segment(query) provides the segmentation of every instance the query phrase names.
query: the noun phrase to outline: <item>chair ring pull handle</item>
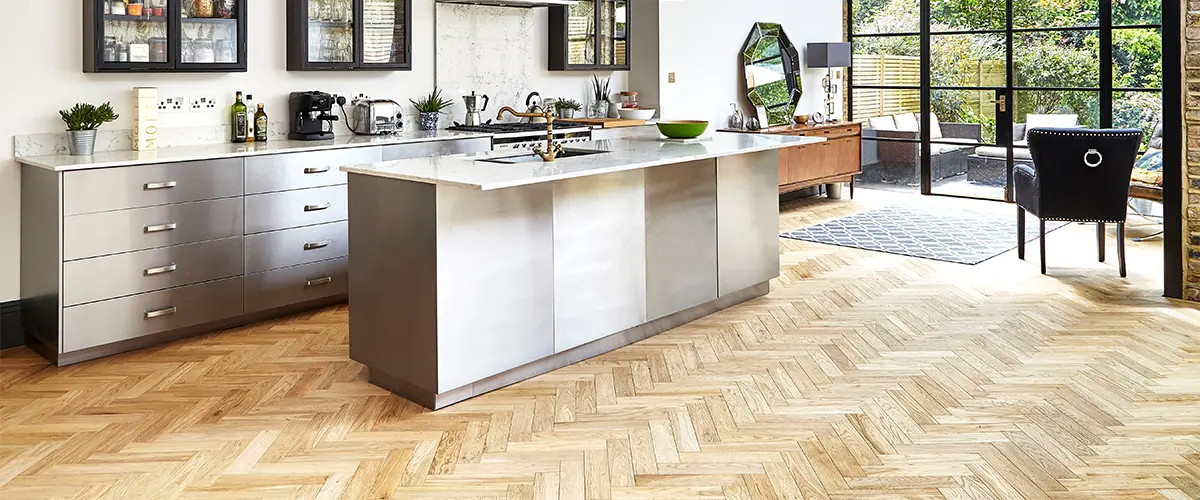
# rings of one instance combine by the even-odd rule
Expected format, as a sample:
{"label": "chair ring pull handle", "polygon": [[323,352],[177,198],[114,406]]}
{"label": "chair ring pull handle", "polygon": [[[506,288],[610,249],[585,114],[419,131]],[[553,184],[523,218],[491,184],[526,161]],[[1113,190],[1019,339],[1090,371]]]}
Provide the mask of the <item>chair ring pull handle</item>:
{"label": "chair ring pull handle", "polygon": [[[1098,150],[1094,149],[1089,149],[1084,155],[1083,160],[1085,165],[1092,168],[1096,168],[1101,164],[1103,160],[1103,156]],[[1095,162],[1089,161],[1089,157],[1094,154],[1096,158]]]}

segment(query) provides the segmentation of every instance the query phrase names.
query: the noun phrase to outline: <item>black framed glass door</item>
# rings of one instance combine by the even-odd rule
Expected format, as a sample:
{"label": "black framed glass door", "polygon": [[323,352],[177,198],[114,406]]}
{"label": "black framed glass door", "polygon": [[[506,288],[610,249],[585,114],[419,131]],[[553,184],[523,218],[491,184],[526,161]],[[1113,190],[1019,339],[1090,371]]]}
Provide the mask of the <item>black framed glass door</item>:
{"label": "black framed glass door", "polygon": [[1032,161],[1024,142],[1027,131],[1033,127],[1142,128],[1147,148],[1161,147],[1161,133],[1155,130],[1162,117],[1162,55],[1161,0],[1067,0],[1049,3],[1039,0],[850,0],[849,30],[854,49],[850,86],[850,119],[864,123],[863,186],[915,191],[930,194],[1010,201],[1013,164]]}

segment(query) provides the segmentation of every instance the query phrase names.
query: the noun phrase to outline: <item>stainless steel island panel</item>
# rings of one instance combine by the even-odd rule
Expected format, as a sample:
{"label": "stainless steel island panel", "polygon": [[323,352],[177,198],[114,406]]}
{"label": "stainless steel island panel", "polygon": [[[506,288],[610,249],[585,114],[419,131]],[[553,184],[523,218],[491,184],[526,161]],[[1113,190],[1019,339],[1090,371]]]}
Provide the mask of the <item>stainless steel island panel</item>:
{"label": "stainless steel island panel", "polygon": [[554,352],[560,352],[646,322],[646,244],[643,171],[628,171],[604,175],[553,182],[554,338]]}
{"label": "stainless steel island panel", "polygon": [[645,171],[645,205],[647,300],[648,319],[655,319],[717,299],[717,192],[715,159],[694,162],[659,167]]}
{"label": "stainless steel island panel", "polygon": [[722,296],[778,277],[780,268],[779,251],[778,157],[776,150],[723,157],[716,160],[717,214],[718,293]]}
{"label": "stainless steel island panel", "polygon": [[[486,192],[437,185],[436,204],[437,240],[437,384],[439,392],[447,391],[553,354],[554,350],[554,253],[553,188],[551,183]],[[352,240],[351,251],[358,263],[356,244]]]}

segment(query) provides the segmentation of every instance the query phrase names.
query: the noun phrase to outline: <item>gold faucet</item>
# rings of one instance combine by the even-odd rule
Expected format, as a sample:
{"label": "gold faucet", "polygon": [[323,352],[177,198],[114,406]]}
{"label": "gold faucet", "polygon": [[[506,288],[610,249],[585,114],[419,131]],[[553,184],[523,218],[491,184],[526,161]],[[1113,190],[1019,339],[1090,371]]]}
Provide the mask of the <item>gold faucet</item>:
{"label": "gold faucet", "polygon": [[563,154],[563,145],[554,142],[553,123],[555,119],[552,109],[548,109],[542,113],[520,113],[510,107],[501,108],[497,116],[497,120],[503,119],[506,111],[515,117],[530,118],[542,118],[546,120],[547,128],[547,136],[546,149],[543,150],[541,145],[535,146],[533,152],[543,159],[544,162],[553,162],[559,155]]}

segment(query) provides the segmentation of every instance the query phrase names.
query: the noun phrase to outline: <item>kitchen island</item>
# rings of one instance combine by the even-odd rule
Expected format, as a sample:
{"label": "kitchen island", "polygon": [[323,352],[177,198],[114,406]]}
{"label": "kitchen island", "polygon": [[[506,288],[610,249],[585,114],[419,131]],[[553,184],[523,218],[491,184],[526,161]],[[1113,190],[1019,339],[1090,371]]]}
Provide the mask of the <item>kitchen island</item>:
{"label": "kitchen island", "polygon": [[581,145],[554,163],[493,153],[434,157],[342,167],[349,175],[350,277],[350,357],[368,366],[371,382],[427,407],[437,409],[637,341],[769,292],[768,281],[779,274],[777,181],[779,149],[822,141],[818,138],[719,133],[695,143],[661,142],[653,129]]}

